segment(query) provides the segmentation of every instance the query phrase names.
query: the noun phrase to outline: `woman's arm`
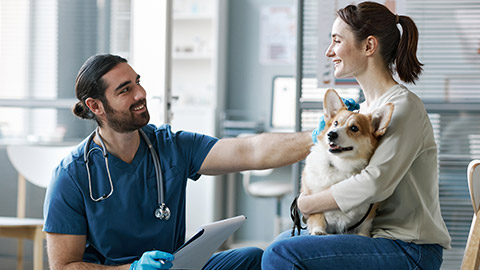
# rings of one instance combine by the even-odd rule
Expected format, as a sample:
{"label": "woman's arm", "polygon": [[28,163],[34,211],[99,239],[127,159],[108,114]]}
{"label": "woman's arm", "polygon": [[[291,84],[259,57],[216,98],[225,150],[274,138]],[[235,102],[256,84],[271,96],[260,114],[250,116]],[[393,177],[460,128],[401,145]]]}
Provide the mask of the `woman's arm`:
{"label": "woman's arm", "polygon": [[297,201],[298,208],[302,213],[304,215],[310,215],[315,213],[322,212],[340,209],[336,202],[334,198],[330,189],[327,189],[320,192],[310,195],[306,195],[303,193],[301,193]]}

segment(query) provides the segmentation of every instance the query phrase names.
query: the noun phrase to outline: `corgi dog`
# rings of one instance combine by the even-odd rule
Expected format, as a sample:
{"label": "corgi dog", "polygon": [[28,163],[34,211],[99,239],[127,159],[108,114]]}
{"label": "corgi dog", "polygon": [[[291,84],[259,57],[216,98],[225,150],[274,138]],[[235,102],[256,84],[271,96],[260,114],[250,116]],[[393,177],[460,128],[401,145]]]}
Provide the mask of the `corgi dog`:
{"label": "corgi dog", "polygon": [[[335,184],[361,172],[367,165],[378,144],[379,139],[386,131],[391,119],[394,107],[392,103],[387,103],[370,114],[365,114],[349,111],[336,91],[328,88],[324,97],[324,112],[325,128],[317,137],[318,143],[311,147],[311,151],[307,157],[301,180],[301,193],[308,195],[324,190]],[[317,235],[351,233],[370,237],[371,226],[378,204],[376,203],[371,205],[367,204],[361,205],[346,213],[336,210],[313,214],[308,217],[305,221],[310,234]],[[292,204],[291,213],[294,224],[292,231],[292,237],[296,228],[300,232],[300,217],[295,198]]]}

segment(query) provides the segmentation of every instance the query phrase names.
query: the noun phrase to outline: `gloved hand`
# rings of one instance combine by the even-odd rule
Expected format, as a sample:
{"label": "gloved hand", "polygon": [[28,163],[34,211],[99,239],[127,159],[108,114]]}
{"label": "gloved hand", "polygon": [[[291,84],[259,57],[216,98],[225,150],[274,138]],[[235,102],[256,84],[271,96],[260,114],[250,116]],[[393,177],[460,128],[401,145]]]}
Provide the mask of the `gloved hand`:
{"label": "gloved hand", "polygon": [[[313,143],[317,143],[318,142],[317,137],[325,127],[325,123],[324,116],[323,114],[320,118],[319,123],[319,127],[312,131],[312,139]],[[350,111],[358,110],[360,108],[359,104],[356,103],[355,100],[350,98],[346,99],[342,98],[342,100],[347,107]]]}
{"label": "gloved hand", "polygon": [[148,251],[143,254],[139,260],[133,262],[130,267],[130,270],[137,270],[170,269],[172,266],[172,261],[174,260],[174,256],[169,253],[156,250]]}

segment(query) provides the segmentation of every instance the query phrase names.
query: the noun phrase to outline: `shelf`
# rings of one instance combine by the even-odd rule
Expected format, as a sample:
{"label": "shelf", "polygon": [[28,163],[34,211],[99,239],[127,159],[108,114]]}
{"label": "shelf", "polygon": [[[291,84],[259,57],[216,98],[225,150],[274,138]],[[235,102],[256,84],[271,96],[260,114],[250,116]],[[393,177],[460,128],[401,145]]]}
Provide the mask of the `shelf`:
{"label": "shelf", "polygon": [[211,60],[213,55],[209,54],[189,53],[188,53],[173,53],[172,55],[172,59],[175,60]]}
{"label": "shelf", "polygon": [[184,21],[193,21],[197,20],[206,21],[212,20],[213,18],[211,14],[185,14],[179,13],[173,15],[173,20]]}

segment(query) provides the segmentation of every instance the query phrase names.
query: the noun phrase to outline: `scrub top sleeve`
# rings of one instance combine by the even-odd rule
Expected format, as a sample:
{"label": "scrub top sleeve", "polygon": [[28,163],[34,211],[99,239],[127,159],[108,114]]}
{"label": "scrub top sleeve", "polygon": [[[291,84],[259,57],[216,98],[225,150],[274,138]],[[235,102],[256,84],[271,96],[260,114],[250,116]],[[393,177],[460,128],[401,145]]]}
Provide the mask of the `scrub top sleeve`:
{"label": "scrub top sleeve", "polygon": [[82,193],[69,173],[64,168],[58,167],[54,172],[52,180],[47,190],[44,206],[44,226],[43,230],[47,232],[64,234],[83,235],[87,235],[87,225],[83,200]]}
{"label": "scrub top sleeve", "polygon": [[430,124],[425,112],[412,100],[407,99],[405,100],[391,100],[395,106],[391,122],[386,133],[382,138],[367,167],[358,174],[336,184],[331,187],[331,191],[334,198],[339,207],[343,212],[347,212],[361,204],[381,201],[389,197],[410,168],[412,163],[423,148],[425,132],[427,132]]}
{"label": "scrub top sleeve", "polygon": [[180,131],[176,133],[177,139],[177,144],[181,151],[185,159],[188,163],[188,178],[193,180],[197,180],[201,175],[197,173],[202,165],[204,160],[218,139],[210,136],[197,133],[188,132]]}

